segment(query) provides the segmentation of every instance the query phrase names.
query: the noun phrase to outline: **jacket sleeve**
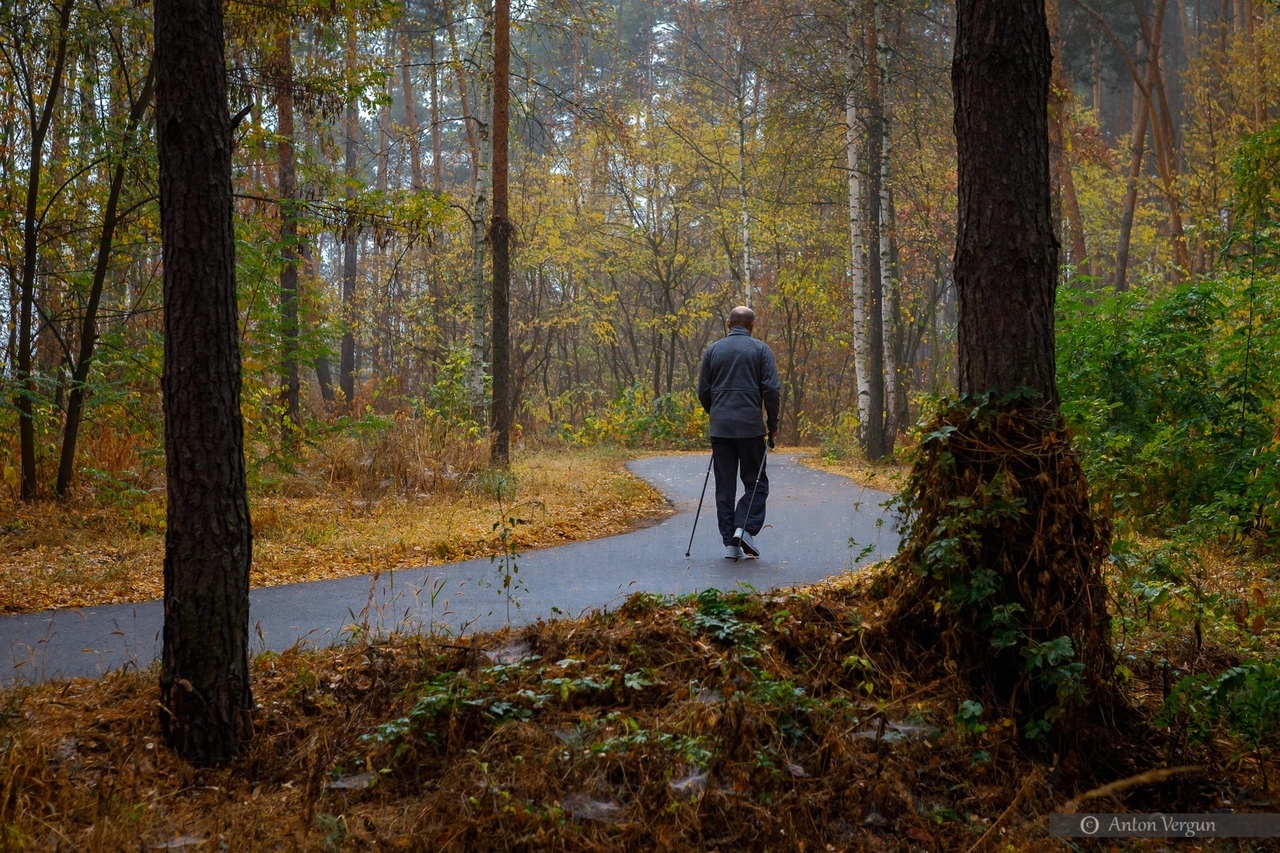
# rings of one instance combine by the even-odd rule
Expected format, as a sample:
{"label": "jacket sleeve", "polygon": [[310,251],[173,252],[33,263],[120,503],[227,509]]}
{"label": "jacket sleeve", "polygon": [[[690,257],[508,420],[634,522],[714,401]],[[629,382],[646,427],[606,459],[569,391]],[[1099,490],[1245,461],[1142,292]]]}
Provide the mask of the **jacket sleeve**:
{"label": "jacket sleeve", "polygon": [[763,366],[761,380],[761,394],[766,415],[767,429],[771,435],[777,432],[779,421],[781,383],[776,367],[775,359],[771,350],[767,345],[763,345]]}
{"label": "jacket sleeve", "polygon": [[701,362],[697,393],[699,401],[704,411],[710,413],[712,401],[710,354],[710,347],[704,352]]}

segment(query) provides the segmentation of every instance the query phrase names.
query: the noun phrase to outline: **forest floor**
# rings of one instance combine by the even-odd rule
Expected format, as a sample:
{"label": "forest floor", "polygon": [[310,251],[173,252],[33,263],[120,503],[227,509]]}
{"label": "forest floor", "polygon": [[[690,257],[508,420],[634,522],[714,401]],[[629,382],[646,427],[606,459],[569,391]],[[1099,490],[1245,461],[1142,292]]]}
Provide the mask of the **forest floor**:
{"label": "forest floor", "polygon": [[[613,534],[670,511],[660,493],[624,470],[631,451],[598,448],[518,454],[507,483],[478,476],[432,493],[375,493],[296,478],[287,488],[253,489],[249,503],[255,538],[250,586],[261,587],[444,563],[501,553],[504,546],[494,524],[518,506],[523,523],[511,534],[513,547],[525,550]],[[163,592],[165,495],[160,491],[126,501],[61,504],[50,500],[29,506],[13,500],[0,511],[7,520],[0,527],[0,614],[160,599]]]}
{"label": "forest floor", "polygon": [[[813,587],[760,594],[706,592],[677,600],[637,594],[616,612],[467,637],[411,636],[258,656],[252,661],[255,735],[242,756],[223,769],[190,767],[167,749],[159,730],[157,673],[151,668],[0,692],[0,850],[430,850],[1002,850],[1276,850],[1276,840],[1065,841],[1048,837],[1047,816],[1055,811],[1141,812],[1280,811],[1273,752],[1220,730],[1197,746],[1187,720],[1161,727],[1155,717],[1172,680],[1187,672],[1213,672],[1252,657],[1277,659],[1280,579],[1258,560],[1221,556],[1179,569],[1161,543],[1147,543],[1111,571],[1112,611],[1120,656],[1118,713],[1091,728],[1078,755],[1034,755],[1020,739],[1013,719],[959,714],[972,689],[931,655],[872,641],[883,602],[884,565]],[[592,462],[620,477],[621,455]]]}

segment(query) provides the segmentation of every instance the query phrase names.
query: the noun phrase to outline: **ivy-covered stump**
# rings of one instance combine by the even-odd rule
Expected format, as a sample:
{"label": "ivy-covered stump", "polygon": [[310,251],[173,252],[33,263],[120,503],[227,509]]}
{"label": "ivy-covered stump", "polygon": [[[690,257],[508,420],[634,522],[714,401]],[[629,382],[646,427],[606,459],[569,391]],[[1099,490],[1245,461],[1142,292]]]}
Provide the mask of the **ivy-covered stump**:
{"label": "ivy-covered stump", "polygon": [[942,655],[948,669],[969,677],[982,702],[1018,721],[1024,738],[1048,748],[1071,730],[1074,717],[1107,697],[1112,658],[1102,565],[1110,552],[1110,522],[1091,510],[1086,479],[1062,417],[1020,397],[993,403],[986,399],[964,398],[946,404],[923,430],[918,458],[899,500],[904,543],[890,578],[883,640]]}

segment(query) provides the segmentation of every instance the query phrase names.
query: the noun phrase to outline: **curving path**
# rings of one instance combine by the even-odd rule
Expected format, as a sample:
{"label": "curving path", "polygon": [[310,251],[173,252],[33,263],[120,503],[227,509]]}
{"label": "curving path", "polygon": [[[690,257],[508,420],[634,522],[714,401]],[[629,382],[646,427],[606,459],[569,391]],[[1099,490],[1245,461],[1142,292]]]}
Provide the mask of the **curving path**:
{"label": "curving path", "polygon": [[[684,558],[708,462],[707,456],[674,456],[634,460],[627,468],[660,489],[679,511],[656,524],[629,533],[519,554],[510,602],[502,589],[498,565],[486,559],[388,573],[257,589],[251,592],[251,649],[281,651],[299,642],[325,645],[348,638],[353,630],[433,629],[454,633],[482,631],[615,606],[636,591],[678,595],[712,587],[729,590],[743,583],[761,590],[813,582],[852,569],[864,546],[874,546],[865,563],[894,553],[899,540],[881,505],[889,496],[856,485],[844,477],[803,467],[791,456],[777,454],[769,458],[770,494],[766,527],[757,539],[763,553],[761,560],[725,561],[714,518],[714,484],[709,484],[690,558]],[[70,676],[97,676],[121,666],[146,667],[160,655],[163,604],[152,602],[0,616],[0,686]]]}

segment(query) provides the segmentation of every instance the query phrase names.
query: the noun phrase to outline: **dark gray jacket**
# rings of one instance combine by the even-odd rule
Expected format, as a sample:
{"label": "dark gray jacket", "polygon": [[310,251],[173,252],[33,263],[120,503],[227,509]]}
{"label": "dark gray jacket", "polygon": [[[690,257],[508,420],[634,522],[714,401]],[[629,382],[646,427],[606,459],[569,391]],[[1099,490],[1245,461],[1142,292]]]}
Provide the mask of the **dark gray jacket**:
{"label": "dark gray jacket", "polygon": [[[710,437],[715,438],[753,438],[777,431],[781,386],[772,352],[766,344],[753,338],[746,328],[733,326],[725,337],[709,346],[702,357],[698,391],[698,396],[702,406],[710,415]],[[767,426],[762,415],[762,405],[767,417]]]}

